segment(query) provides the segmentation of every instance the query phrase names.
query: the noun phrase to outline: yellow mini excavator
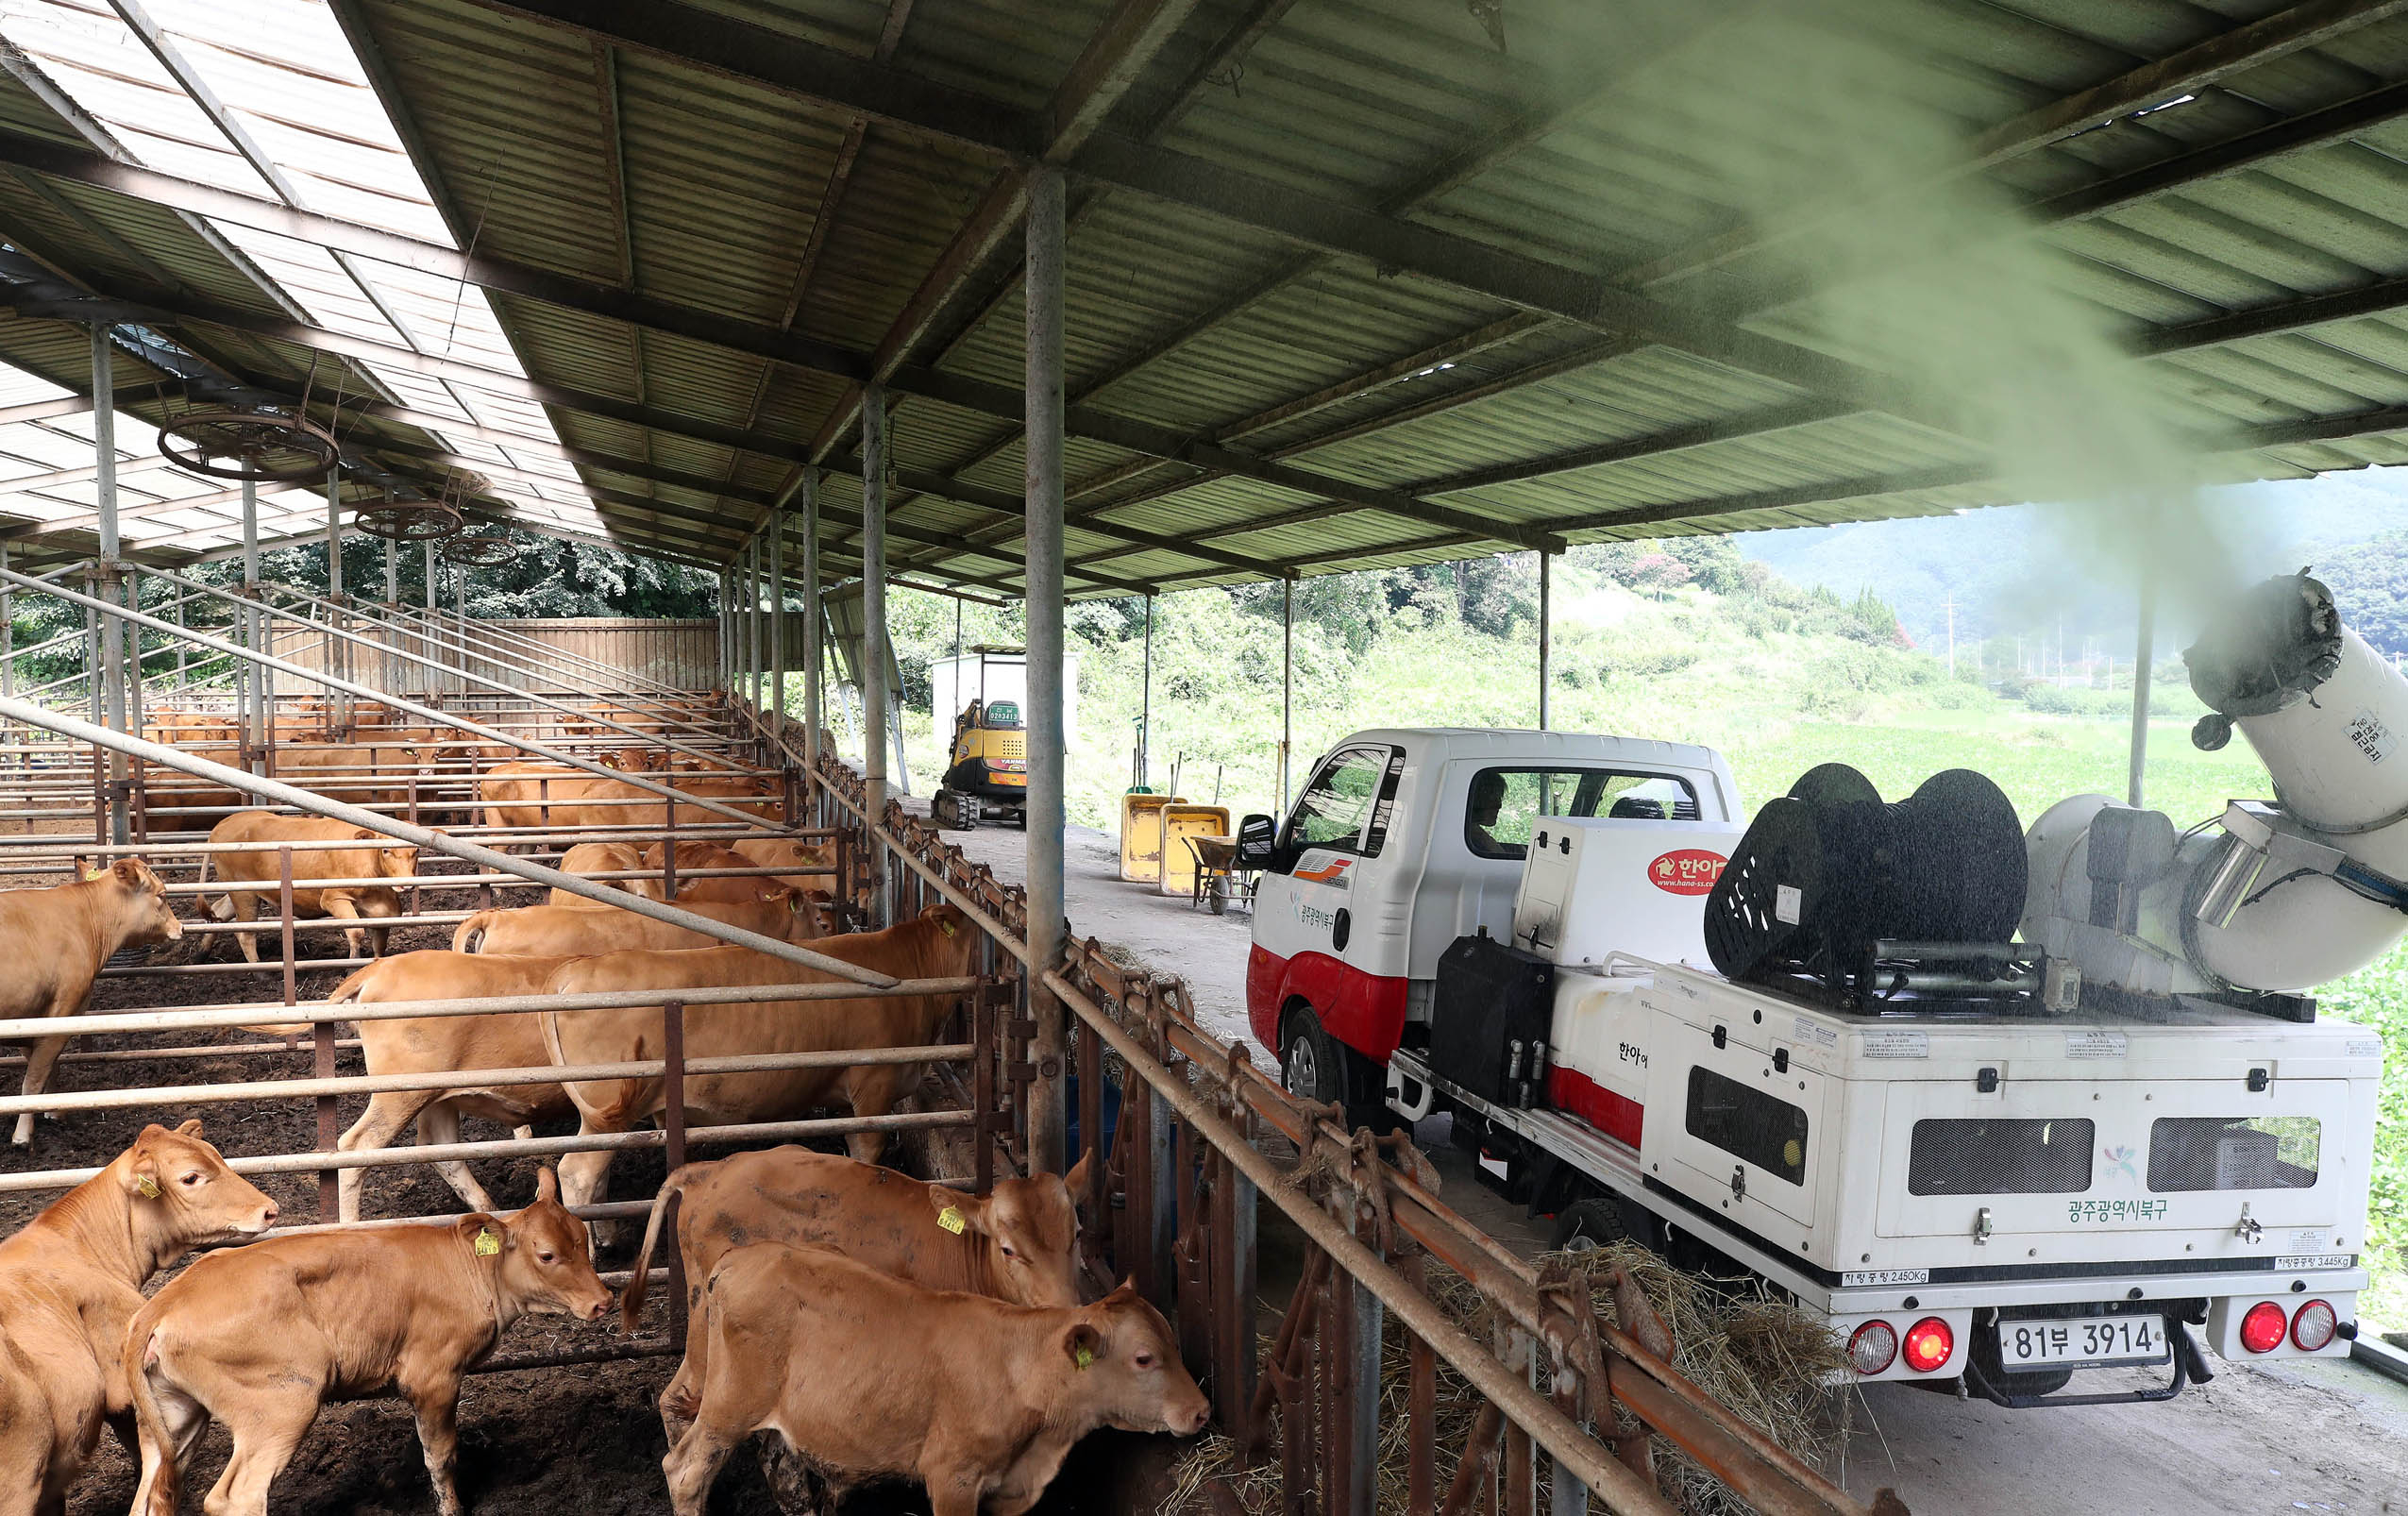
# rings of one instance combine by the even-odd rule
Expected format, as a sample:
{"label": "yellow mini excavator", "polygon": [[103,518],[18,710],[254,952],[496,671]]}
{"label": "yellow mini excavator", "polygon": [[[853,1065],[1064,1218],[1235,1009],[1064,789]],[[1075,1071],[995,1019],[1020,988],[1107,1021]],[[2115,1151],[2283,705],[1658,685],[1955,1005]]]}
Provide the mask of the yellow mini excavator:
{"label": "yellow mini excavator", "polygon": [[940,827],[973,829],[983,819],[1008,819],[1026,826],[1027,783],[1026,734],[1018,699],[972,699],[956,716],[947,767],[932,802],[933,817]]}

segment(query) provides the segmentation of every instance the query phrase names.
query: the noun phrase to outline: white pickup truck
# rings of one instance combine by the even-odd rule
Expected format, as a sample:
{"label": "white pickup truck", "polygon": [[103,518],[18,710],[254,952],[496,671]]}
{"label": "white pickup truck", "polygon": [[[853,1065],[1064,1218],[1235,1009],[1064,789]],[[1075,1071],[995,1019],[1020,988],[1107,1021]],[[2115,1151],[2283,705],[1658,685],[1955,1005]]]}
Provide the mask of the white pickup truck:
{"label": "white pickup truck", "polygon": [[[1879,941],[1827,992],[1802,973],[1737,981],[1713,967],[1708,911],[1776,943],[1841,898],[1830,882],[1782,874],[1791,855],[1752,851],[1727,765],[1704,747],[1567,733],[1395,728],[1355,733],[1323,757],[1284,822],[1251,817],[1240,834],[1262,875],[1249,972],[1251,1024],[1293,1089],[1372,1121],[1451,1113],[1453,1136],[1501,1188],[1556,1221],[1559,1244],[1634,1238],[1689,1268],[1750,1271],[1831,1320],[1861,1379],[1954,1380],[2005,1406],[2164,1399],[2212,1374],[2192,1327],[2228,1359],[2347,1354],[2354,1324],[2383,1049],[2366,1029],[2314,1019],[2312,1002],[2182,985],[2082,984],[2079,966],[2011,939],[2026,901],[2023,850],[2002,796],[2012,865],[2004,924],[1979,947]],[[2096,865],[2066,864],[2063,818],[2032,846],[2072,878],[2030,882],[2034,929],[2063,908],[2129,935],[2145,879],[2139,843]],[[2059,1394],[2078,1370],[2170,1364],[2163,1383],[2101,1395]],[[2230,873],[2225,836],[2147,867]],[[2150,814],[2086,802],[2085,848]],[[1807,782],[1766,808],[1794,822]]]}

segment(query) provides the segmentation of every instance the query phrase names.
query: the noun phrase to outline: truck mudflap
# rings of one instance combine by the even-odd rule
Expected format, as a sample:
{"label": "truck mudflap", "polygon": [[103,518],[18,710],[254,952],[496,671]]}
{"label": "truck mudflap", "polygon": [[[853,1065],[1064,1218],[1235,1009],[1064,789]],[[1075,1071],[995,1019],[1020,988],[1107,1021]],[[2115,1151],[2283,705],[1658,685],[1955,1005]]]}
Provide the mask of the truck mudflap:
{"label": "truck mudflap", "polygon": [[1989,1322],[1977,1327],[1962,1373],[1966,1390],[2008,1409],[2154,1403],[2177,1398],[2190,1383],[2208,1383],[2215,1376],[2185,1321],[2169,1312],[2161,1316],[2172,1365],[2169,1383],[2150,1390],[2095,1394],[2029,1393],[2010,1388],[2014,1376],[2006,1373],[2000,1360],[1999,1335],[2004,1323],[1995,1313]]}

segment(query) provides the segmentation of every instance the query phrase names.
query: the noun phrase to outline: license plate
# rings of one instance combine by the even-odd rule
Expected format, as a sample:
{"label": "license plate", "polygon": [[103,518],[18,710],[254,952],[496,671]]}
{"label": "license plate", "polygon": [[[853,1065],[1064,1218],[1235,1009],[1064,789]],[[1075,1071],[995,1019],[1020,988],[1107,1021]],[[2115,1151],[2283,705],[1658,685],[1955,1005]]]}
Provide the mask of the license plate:
{"label": "license plate", "polygon": [[2008,1370],[2157,1363],[2168,1361],[2169,1348],[2163,1318],[2152,1316],[2102,1316],[2068,1319],[2001,1321],[1998,1325],[2001,1364]]}

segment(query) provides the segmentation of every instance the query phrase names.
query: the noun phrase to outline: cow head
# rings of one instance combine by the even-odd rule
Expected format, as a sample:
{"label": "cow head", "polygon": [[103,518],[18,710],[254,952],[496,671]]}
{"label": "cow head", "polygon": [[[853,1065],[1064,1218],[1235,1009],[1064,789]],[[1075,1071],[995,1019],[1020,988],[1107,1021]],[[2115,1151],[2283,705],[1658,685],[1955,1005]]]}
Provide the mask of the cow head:
{"label": "cow head", "polygon": [[279,1208],[273,1200],[230,1170],[215,1148],[201,1137],[202,1122],[193,1119],[173,1131],[152,1123],[111,1166],[132,1207],[136,1234],[149,1241],[154,1255],[163,1261],[195,1246],[259,1236],[276,1221]]}
{"label": "cow head", "polygon": [[981,935],[965,912],[951,903],[938,903],[923,911],[918,919],[931,931],[931,976],[959,976],[968,974],[975,964]]}
{"label": "cow head", "polygon": [[962,1224],[965,1240],[986,1251],[987,1271],[999,1298],[1032,1306],[1074,1306],[1082,1301],[1077,1270],[1078,1218],[1075,1198],[1088,1174],[1088,1158],[1083,1157],[1067,1177],[1043,1174],[1001,1180],[985,1197],[965,1195],[932,1185],[928,1197],[950,1231],[954,1221],[944,1220],[948,1212]]}
{"label": "cow head", "polygon": [[87,878],[105,891],[111,906],[110,916],[120,935],[120,945],[146,946],[177,940],[182,936],[182,926],[167,901],[164,884],[151,867],[138,857],[117,859],[107,870],[96,871]]}
{"label": "cow head", "polygon": [[[414,845],[396,845],[377,850],[369,855],[370,867],[362,874],[379,878],[407,879],[415,876],[420,850]],[[354,829],[353,837],[358,840],[378,840],[381,834],[364,828]]]}
{"label": "cow head", "polygon": [[1063,1330],[1060,1346],[1071,1368],[1070,1379],[1078,1406],[1103,1423],[1126,1431],[1190,1436],[1202,1431],[1209,1420],[1210,1403],[1181,1362],[1172,1332],[1161,1313],[1136,1292],[1133,1281],[1125,1281],[1118,1289],[1083,1312]]}
{"label": "cow head", "polygon": [[540,1170],[535,1204],[506,1218],[471,1215],[455,1224],[475,1255],[491,1259],[497,1296],[512,1313],[567,1314],[588,1321],[599,1320],[610,1311],[613,1296],[593,1270],[587,1226],[560,1204],[557,1175],[550,1167]]}

